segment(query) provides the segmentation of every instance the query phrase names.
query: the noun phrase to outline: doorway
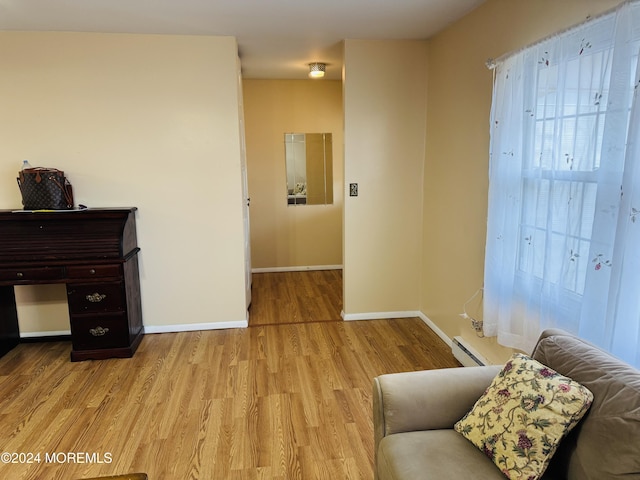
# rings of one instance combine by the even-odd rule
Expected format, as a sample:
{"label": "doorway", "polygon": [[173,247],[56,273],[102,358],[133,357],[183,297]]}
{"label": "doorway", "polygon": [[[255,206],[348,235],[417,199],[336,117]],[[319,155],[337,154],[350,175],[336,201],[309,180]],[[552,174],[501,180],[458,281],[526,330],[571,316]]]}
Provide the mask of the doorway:
{"label": "doorway", "polygon": [[[341,81],[281,80],[243,79],[243,90],[248,186],[251,199],[251,257],[253,270],[250,317],[249,325],[263,324],[342,320],[343,290],[342,269],[344,186],[344,128]],[[288,201],[297,192],[289,192],[286,167],[285,134],[294,132],[332,134],[331,156],[324,156],[331,159],[331,176],[323,175],[324,182],[331,182],[331,201],[298,203]]]}
{"label": "doorway", "polygon": [[266,325],[277,325],[297,323],[342,321],[341,315],[342,309],[342,270],[330,270],[300,271],[253,273],[252,302],[249,312],[249,326]]}

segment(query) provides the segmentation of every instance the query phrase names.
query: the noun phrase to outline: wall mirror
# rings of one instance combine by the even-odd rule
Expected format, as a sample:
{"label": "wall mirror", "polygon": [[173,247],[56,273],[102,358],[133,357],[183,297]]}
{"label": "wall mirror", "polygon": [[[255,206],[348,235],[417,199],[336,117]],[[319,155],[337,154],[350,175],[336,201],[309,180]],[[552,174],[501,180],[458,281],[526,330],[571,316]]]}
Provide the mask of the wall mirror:
{"label": "wall mirror", "polygon": [[316,205],[333,203],[333,178],[332,133],[285,133],[285,155],[287,179],[287,205]]}

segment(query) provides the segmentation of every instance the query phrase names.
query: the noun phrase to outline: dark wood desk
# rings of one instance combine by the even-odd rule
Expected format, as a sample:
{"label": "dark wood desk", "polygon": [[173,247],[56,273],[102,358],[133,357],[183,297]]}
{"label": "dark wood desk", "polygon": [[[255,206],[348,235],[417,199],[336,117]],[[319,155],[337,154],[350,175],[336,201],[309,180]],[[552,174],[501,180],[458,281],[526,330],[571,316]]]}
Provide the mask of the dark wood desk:
{"label": "dark wood desk", "polygon": [[72,346],[71,361],[119,357],[132,357],[142,338],[143,330],[138,265],[138,251],[135,222],[135,208],[115,208],[52,212],[13,212],[0,209],[0,357],[20,342],[14,285],[66,283],[70,319]]}

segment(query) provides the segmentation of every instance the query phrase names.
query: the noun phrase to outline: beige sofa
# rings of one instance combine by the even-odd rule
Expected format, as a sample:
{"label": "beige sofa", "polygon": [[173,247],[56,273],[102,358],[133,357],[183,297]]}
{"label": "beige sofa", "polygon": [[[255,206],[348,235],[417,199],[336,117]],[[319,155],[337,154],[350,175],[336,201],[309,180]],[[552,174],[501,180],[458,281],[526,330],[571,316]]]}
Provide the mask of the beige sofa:
{"label": "beige sofa", "polygon": [[[383,375],[374,379],[373,394],[375,449],[375,479],[382,480],[506,479],[488,457],[460,434],[453,430],[453,425],[470,410],[500,370],[500,366],[466,367]],[[534,359],[589,388],[594,394],[593,404],[584,418],[562,442],[542,479],[598,480],[619,479],[640,479],[640,372],[590,344],[559,330],[546,330],[540,337],[532,355]]]}

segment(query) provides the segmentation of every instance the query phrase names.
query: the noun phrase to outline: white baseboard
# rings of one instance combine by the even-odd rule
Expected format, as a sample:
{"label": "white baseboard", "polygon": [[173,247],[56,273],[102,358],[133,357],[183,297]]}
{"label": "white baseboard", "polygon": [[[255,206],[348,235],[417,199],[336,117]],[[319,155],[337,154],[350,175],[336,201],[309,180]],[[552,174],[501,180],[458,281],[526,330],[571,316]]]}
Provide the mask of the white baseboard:
{"label": "white baseboard", "polygon": [[421,312],[415,311],[405,311],[383,312],[371,312],[351,314],[346,314],[344,311],[340,313],[344,321],[363,320],[389,319],[400,318],[420,317]]}
{"label": "white baseboard", "polygon": [[[144,334],[169,333],[186,332],[190,331],[207,330],[248,328],[248,320],[239,320],[241,321],[217,322],[205,323],[183,324],[148,326],[144,327]],[[39,338],[61,336],[71,336],[71,330],[64,331],[50,331],[30,332],[20,333],[20,338]]]}
{"label": "white baseboard", "polygon": [[374,312],[355,314],[347,314],[343,312],[340,313],[344,321],[357,320],[365,320],[386,319],[403,318],[418,317],[451,348],[453,342],[451,338],[449,337],[438,327],[421,311],[407,311],[385,312]]}
{"label": "white baseboard", "polygon": [[344,321],[357,320],[365,320],[384,319],[403,318],[418,317],[451,348],[453,341],[422,312],[420,311],[407,311],[385,312],[374,312],[354,314],[346,314],[344,311],[340,313]]}
{"label": "white baseboard", "polygon": [[167,333],[186,332],[190,331],[207,330],[227,329],[246,328],[248,327],[248,320],[239,320],[241,321],[218,322],[205,323],[183,324],[152,326],[145,326],[144,329],[145,334]]}
{"label": "white baseboard", "polygon": [[[446,343],[450,348],[454,342],[423,313],[419,311],[368,312],[367,313],[347,314],[342,310],[341,317],[346,321],[389,319],[418,317]],[[145,326],[144,331],[148,334],[182,332],[204,330],[248,328],[248,319],[236,321],[184,324]],[[20,338],[32,338],[54,336],[67,336],[71,334],[71,330],[64,330],[60,331],[50,331],[30,332],[20,333]]]}
{"label": "white baseboard", "polygon": [[486,358],[476,351],[466,340],[459,336],[453,337],[452,352],[458,361],[465,366],[483,366],[490,365]]}
{"label": "white baseboard", "polygon": [[71,336],[71,330],[64,330],[62,331],[48,331],[32,332],[28,332],[20,333],[20,338],[37,338],[46,337],[67,336]]}
{"label": "white baseboard", "polygon": [[270,273],[285,272],[304,271],[327,270],[342,270],[344,266],[340,265],[318,265],[316,266],[299,266],[277,267],[255,268],[252,269],[252,273]]}
{"label": "white baseboard", "polygon": [[423,313],[419,312],[417,316],[421,318],[427,325],[432,330],[450,347],[452,347],[453,342],[451,338],[449,337],[438,327]]}
{"label": "white baseboard", "polygon": [[[419,311],[372,312],[352,314],[346,314],[344,311],[340,313],[344,321],[368,320],[402,318],[418,317],[423,321],[451,348],[453,341],[423,313]],[[146,334],[184,332],[191,331],[244,328],[248,328],[248,319],[236,321],[184,324],[163,325],[155,326],[145,326],[144,330]],[[20,338],[33,338],[55,336],[67,336],[71,334],[70,330],[65,330],[61,331],[50,331],[30,332],[20,333]]]}

